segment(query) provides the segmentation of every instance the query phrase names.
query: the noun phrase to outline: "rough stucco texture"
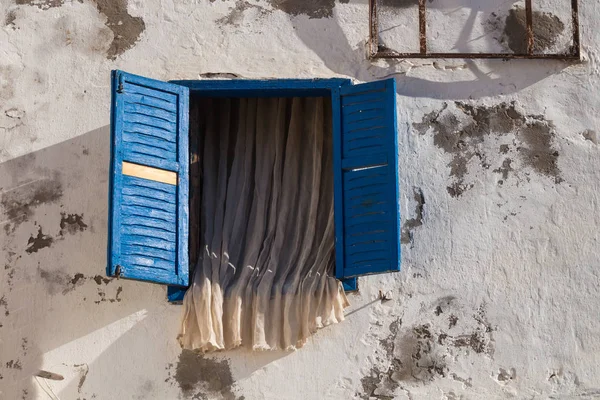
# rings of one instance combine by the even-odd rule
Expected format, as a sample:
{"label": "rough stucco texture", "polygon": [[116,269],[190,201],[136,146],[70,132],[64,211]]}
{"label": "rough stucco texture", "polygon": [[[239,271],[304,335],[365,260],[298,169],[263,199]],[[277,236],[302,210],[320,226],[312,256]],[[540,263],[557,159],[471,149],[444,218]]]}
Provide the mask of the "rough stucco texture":
{"label": "rough stucco texture", "polygon": [[[593,2],[580,2],[583,62],[425,60],[370,62],[364,57],[369,15],[366,1],[226,0],[200,1],[7,0],[0,2],[0,338],[0,397],[8,399],[459,399],[591,399],[600,397],[600,295],[600,197],[600,149],[599,145],[600,33],[594,29],[600,10]],[[182,307],[166,303],[164,287],[105,277],[109,140],[109,70],[116,68],[164,80],[215,77],[348,77],[361,82],[392,76],[397,80],[398,126],[403,219],[402,273],[361,278],[345,322],[318,332],[305,347],[296,352],[253,353],[238,351],[203,356],[179,350],[176,337]],[[497,11],[491,2],[483,2],[477,20],[494,21],[490,40],[518,49],[521,11]],[[544,1],[540,50],[572,31],[561,1]],[[387,2],[399,12],[414,10],[407,1]]]}

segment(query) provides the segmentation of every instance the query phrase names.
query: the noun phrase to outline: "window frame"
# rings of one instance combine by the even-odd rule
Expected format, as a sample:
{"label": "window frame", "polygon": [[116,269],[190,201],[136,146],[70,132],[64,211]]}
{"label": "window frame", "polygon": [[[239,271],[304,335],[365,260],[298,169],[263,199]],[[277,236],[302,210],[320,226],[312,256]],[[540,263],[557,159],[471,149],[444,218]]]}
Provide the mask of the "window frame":
{"label": "window frame", "polygon": [[[340,101],[340,88],[352,84],[351,79],[341,78],[317,78],[313,79],[270,79],[264,80],[240,79],[222,80],[218,79],[196,80],[172,80],[167,82],[187,87],[190,92],[190,97],[201,92],[204,97],[297,97],[330,96],[332,103],[332,123],[334,142],[334,146],[342,146],[335,141],[340,138],[341,134],[336,135],[335,132],[341,132]],[[176,303],[181,302],[188,287],[168,286],[167,294],[169,302]],[[345,291],[354,291],[358,290],[356,277],[341,280]],[[336,262],[336,274],[344,267]]]}
{"label": "window frame", "polygon": [[370,29],[368,49],[370,59],[426,58],[469,59],[553,59],[579,61],[581,54],[579,18],[579,0],[571,0],[571,7],[573,34],[570,53],[559,53],[537,54],[533,52],[534,41],[532,0],[525,0],[526,20],[526,27],[528,46],[527,53],[520,54],[514,53],[433,53],[427,52],[426,5],[426,0],[418,0],[419,28],[420,48],[418,53],[410,52],[397,52],[390,49],[380,48],[379,43],[378,0],[369,0],[369,25]]}

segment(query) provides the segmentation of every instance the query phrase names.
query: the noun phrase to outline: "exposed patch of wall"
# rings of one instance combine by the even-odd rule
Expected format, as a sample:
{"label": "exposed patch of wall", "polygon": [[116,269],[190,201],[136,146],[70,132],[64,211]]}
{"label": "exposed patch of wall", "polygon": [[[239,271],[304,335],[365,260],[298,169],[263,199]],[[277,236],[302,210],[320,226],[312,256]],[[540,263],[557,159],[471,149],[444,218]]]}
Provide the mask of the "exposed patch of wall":
{"label": "exposed patch of wall", "polygon": [[189,350],[183,350],[180,355],[174,373],[172,372],[173,364],[169,364],[166,369],[169,371],[167,381],[178,385],[184,398],[203,399],[244,400],[244,396],[237,397],[233,391],[234,380],[231,371],[228,359],[220,360],[208,357]]}
{"label": "exposed patch of wall", "polygon": [[60,293],[64,295],[68,294],[78,287],[83,285],[87,282],[93,281],[102,288],[97,288],[98,298],[95,302],[98,304],[102,302],[121,302],[120,295],[122,291],[122,286],[117,287],[113,298],[106,297],[106,289],[101,286],[105,286],[113,281],[113,279],[98,275],[92,277],[86,276],[82,273],[76,273],[72,275],[66,273],[60,270],[51,270],[38,266],[38,273],[49,295],[54,295]]}
{"label": "exposed patch of wall", "polygon": [[[562,179],[558,163],[559,152],[554,148],[555,128],[552,122],[539,115],[526,115],[519,111],[515,102],[498,104],[493,106],[480,106],[459,102],[445,103],[440,110],[431,112],[425,115],[421,121],[412,125],[420,135],[432,131],[434,145],[453,156],[448,165],[451,181],[446,191],[453,197],[458,197],[473,187],[474,183],[466,181],[468,174],[476,165],[485,170],[491,167],[496,154],[489,154],[484,143],[488,140],[498,144],[498,154],[514,154],[520,161],[521,165],[543,176],[551,178],[554,183],[561,183]],[[498,166],[493,171],[501,175],[498,184],[502,185],[518,168],[512,158],[504,157]]]}
{"label": "exposed patch of wall", "polygon": [[[520,7],[516,7],[509,10],[508,15],[504,16],[499,16],[493,13],[489,21],[491,31],[502,31],[502,34],[496,38],[502,46],[514,53],[521,54],[526,54],[528,50],[528,38],[526,26],[526,13],[524,8]],[[565,29],[565,25],[557,16],[550,13],[542,12],[533,10],[533,28],[534,38],[533,49],[534,53],[542,53],[550,49],[557,44],[558,39]]]}
{"label": "exposed patch of wall", "polygon": [[115,60],[118,55],[122,54],[127,50],[133,47],[135,43],[139,40],[141,34],[145,29],[145,23],[141,17],[134,17],[128,13],[127,6],[127,0],[93,0],[96,4],[98,10],[101,14],[105,15],[107,19],[106,26],[112,30],[114,37],[107,52],[107,58]]}
{"label": "exposed patch of wall", "polygon": [[[256,10],[260,16],[265,16],[275,11],[281,11],[293,16],[305,15],[312,19],[329,18],[333,17],[333,11],[336,1],[334,0],[265,0],[269,7],[264,7],[260,5],[243,0],[237,0],[230,9],[228,14],[216,21],[218,23],[222,25],[230,25],[239,26],[244,18],[244,13],[248,10]],[[349,0],[342,0],[341,3],[348,3]]]}
{"label": "exposed patch of wall", "polygon": [[63,236],[67,233],[72,235],[87,230],[88,226],[83,220],[83,214],[68,214],[64,212],[61,212],[60,231],[60,235]]}
{"label": "exposed patch of wall", "polygon": [[481,305],[460,320],[457,315],[465,315],[464,308],[455,297],[444,297],[437,300],[431,308],[423,310],[419,318],[420,322],[410,326],[403,325],[403,317],[396,318],[389,326],[389,334],[379,342],[380,347],[376,352],[378,361],[361,380],[362,392],[357,394],[364,400],[374,399],[385,400],[396,398],[400,390],[406,391],[441,378],[450,379],[461,383],[467,387],[473,386],[471,377],[461,375],[453,368],[467,358],[482,362],[493,358],[495,350],[495,341],[492,334],[498,329],[487,320],[486,305]]}
{"label": "exposed patch of wall", "polygon": [[35,6],[41,9],[47,9],[61,6],[64,4],[64,0],[16,0],[16,4],[19,5],[26,5]]}
{"label": "exposed patch of wall", "polygon": [[268,0],[273,8],[284,12],[294,16],[301,15],[306,15],[310,18],[328,18],[332,17],[335,4],[335,0]]}
{"label": "exposed patch of wall", "polygon": [[51,246],[54,240],[50,235],[46,235],[42,232],[42,228],[40,225],[36,236],[31,235],[28,241],[26,251],[29,254],[36,252],[44,248]]}
{"label": "exposed patch of wall", "polygon": [[415,203],[414,216],[413,218],[407,219],[403,225],[401,235],[401,244],[408,244],[413,242],[413,231],[414,229],[423,225],[423,213],[425,204],[425,200],[424,195],[422,189],[414,187],[413,190],[413,198]]}
{"label": "exposed patch of wall", "polygon": [[382,7],[386,7],[401,8],[399,9],[406,8],[415,7],[419,5],[419,0],[379,0],[381,1],[377,4]]}
{"label": "exposed patch of wall", "polygon": [[63,192],[62,184],[57,174],[52,178],[45,178],[21,184],[17,187],[5,190],[0,199],[0,204],[2,207],[5,218],[9,222],[4,225],[4,229],[8,233],[12,227],[13,230],[21,223],[28,220],[33,214],[34,209],[43,204],[49,204],[58,202],[62,196]]}
{"label": "exposed patch of wall", "polygon": [[215,21],[219,24],[224,25],[228,25],[239,26],[243,20],[245,11],[252,9],[256,10],[260,16],[264,16],[270,13],[271,11],[261,6],[254,4],[249,3],[244,0],[237,0],[232,8],[230,9],[228,14],[221,18]]}
{"label": "exposed patch of wall", "polygon": [[599,137],[597,132],[593,130],[588,129],[584,131],[581,134],[584,138],[585,139],[592,142],[592,143],[597,144],[599,143]]}
{"label": "exposed patch of wall", "polygon": [[[106,17],[105,25],[113,32],[113,38],[106,54],[107,58],[112,60],[134,46],[145,29],[145,23],[141,17],[135,17],[129,14],[127,8],[128,0],[91,0],[101,14]],[[17,0],[17,5],[23,5],[36,6],[41,9],[45,10],[50,8],[59,7],[64,4],[64,0]],[[13,13],[11,23],[15,20]]]}
{"label": "exposed patch of wall", "polygon": [[16,19],[16,12],[15,14],[14,10],[11,10],[6,14],[5,19],[4,23],[5,25],[6,26],[14,26],[14,22]]}
{"label": "exposed patch of wall", "polygon": [[83,275],[79,274],[72,276],[60,270],[53,271],[38,267],[38,272],[40,277],[43,281],[45,287],[50,295],[54,295],[61,292],[64,295],[74,290],[77,286],[81,286],[84,282]]}

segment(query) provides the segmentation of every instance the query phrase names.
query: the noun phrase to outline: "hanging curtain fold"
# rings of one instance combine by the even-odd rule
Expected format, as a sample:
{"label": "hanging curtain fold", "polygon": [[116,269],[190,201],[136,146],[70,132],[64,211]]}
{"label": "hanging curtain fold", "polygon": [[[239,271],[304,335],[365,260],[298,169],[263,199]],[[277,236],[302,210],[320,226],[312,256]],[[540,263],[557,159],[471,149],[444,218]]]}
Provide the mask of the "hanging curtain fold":
{"label": "hanging curtain fold", "polygon": [[191,285],[185,296],[180,341],[184,348],[208,351],[244,346],[256,350],[300,348],[318,328],[344,320],[343,310],[348,303],[340,283],[334,277],[334,241],[331,104],[328,98],[243,98],[239,99],[203,99],[195,103],[200,119],[191,129],[202,138],[202,184],[200,254]]}

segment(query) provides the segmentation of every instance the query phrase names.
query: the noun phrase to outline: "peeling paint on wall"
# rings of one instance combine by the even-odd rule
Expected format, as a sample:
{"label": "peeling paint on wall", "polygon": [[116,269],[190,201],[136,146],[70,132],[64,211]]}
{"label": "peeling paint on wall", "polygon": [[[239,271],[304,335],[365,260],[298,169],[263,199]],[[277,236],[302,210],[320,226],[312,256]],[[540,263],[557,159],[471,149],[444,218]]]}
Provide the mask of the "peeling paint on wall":
{"label": "peeling paint on wall", "polygon": [[401,235],[401,244],[408,244],[413,242],[413,231],[414,229],[423,225],[423,214],[425,202],[423,191],[419,188],[414,187],[413,190],[413,196],[415,203],[415,209],[414,213],[415,215],[413,218],[407,219],[403,225]]}
{"label": "peeling paint on wall", "polygon": [[461,383],[468,387],[473,386],[471,377],[461,375],[454,367],[464,360],[469,359],[475,361],[479,360],[492,359],[495,351],[495,341],[492,334],[498,329],[487,321],[486,306],[482,305],[475,309],[470,317],[461,322],[455,314],[464,313],[464,308],[454,296],[439,298],[433,305],[429,317],[425,308],[419,315],[419,323],[407,327],[402,316],[393,320],[389,327],[389,334],[379,341],[380,347],[374,359],[378,360],[361,380],[362,392],[358,396],[365,400],[373,399],[386,400],[396,398],[402,391],[410,398],[410,390],[440,379],[450,379]]}
{"label": "peeling paint on wall", "polygon": [[43,10],[51,8],[58,7],[62,6],[64,4],[64,0],[16,0],[16,4],[19,5],[26,5],[35,6]]}
{"label": "peeling paint on wall", "polygon": [[[2,193],[0,200],[4,215],[12,225],[13,230],[21,223],[28,220],[33,214],[33,210],[37,207],[43,204],[49,204],[58,202],[62,196],[63,192],[62,184],[55,174],[55,177],[36,180],[24,183],[14,188],[6,190]],[[10,229],[8,222],[4,227],[5,230]]]}
{"label": "peeling paint on wall", "polygon": [[294,16],[301,15],[305,15],[311,18],[330,18],[333,14],[333,9],[335,6],[335,0],[269,0],[273,8],[284,12]]}
{"label": "peeling paint on wall", "polygon": [[[538,115],[526,115],[517,110],[516,103],[503,103],[493,106],[480,106],[459,102],[453,104],[445,103],[440,110],[431,112],[425,115],[421,122],[413,123],[413,127],[422,135],[432,130],[434,145],[453,156],[449,164],[451,181],[446,191],[453,197],[459,197],[465,192],[473,187],[474,183],[467,181],[467,176],[476,164],[485,170],[489,169],[494,155],[486,153],[484,142],[488,140],[499,141],[498,150],[501,154],[515,153],[522,165],[543,176],[551,178],[556,185],[563,181],[558,164],[559,153],[554,147],[555,128],[553,123]],[[516,173],[518,168],[510,157],[505,157],[494,171],[502,174],[502,179],[498,181],[498,185],[503,185],[512,173]]]}
{"label": "peeling paint on wall", "polygon": [[[507,15],[500,15],[492,13],[488,22],[488,32],[497,34],[495,39],[507,50],[513,53],[520,54],[526,54],[528,51],[528,38],[526,26],[526,12],[524,8],[518,6],[509,10]],[[558,39],[565,30],[565,25],[557,16],[550,13],[533,10],[532,15],[534,39],[533,48],[534,53],[542,53],[553,48],[557,43]]]}
{"label": "peeling paint on wall", "polygon": [[220,360],[208,357],[189,350],[183,350],[179,357],[174,374],[171,373],[172,363],[167,368],[169,374],[167,381],[175,382],[180,388],[182,394],[185,398],[237,400],[243,400],[244,396],[237,397],[233,391],[234,382],[229,363],[227,359]]}
{"label": "peeling paint on wall", "polygon": [[67,233],[72,235],[81,232],[85,231],[88,227],[83,220],[83,214],[68,214],[64,212],[61,212],[60,231],[60,235],[63,236]]}
{"label": "peeling paint on wall", "polygon": [[112,30],[114,37],[107,52],[107,58],[112,60],[134,46],[139,39],[142,33],[145,29],[145,23],[141,17],[135,17],[129,14],[127,8],[127,0],[93,0],[96,4],[98,11],[104,15],[107,19],[106,26]]}
{"label": "peeling paint on wall", "polygon": [[[258,4],[249,2],[245,0],[236,0],[226,16],[219,18],[216,22],[222,25],[227,25],[240,26],[241,23],[247,10],[253,10],[257,11],[259,16],[263,17],[270,14],[274,11],[281,11],[292,16],[299,16],[304,15],[311,19],[331,18],[333,15],[333,11],[336,1],[334,0],[265,0],[269,7],[265,7]],[[339,3],[348,3],[349,0],[344,0]]]}
{"label": "peeling paint on wall", "polygon": [[37,252],[42,249],[51,246],[54,240],[51,236],[43,234],[41,225],[39,226],[37,235],[34,237],[33,235],[29,238],[27,247],[25,251],[29,254]]}
{"label": "peeling paint on wall", "polygon": [[16,19],[16,14],[13,9],[6,14],[4,23],[6,27],[7,26],[14,26],[14,22]]}
{"label": "peeling paint on wall", "polygon": [[[90,0],[95,4],[97,9],[106,19],[106,26],[113,32],[113,38],[105,56],[112,61],[136,44],[145,28],[145,23],[141,17],[135,17],[129,14],[127,7],[127,0]],[[22,5],[35,6],[43,10],[62,6],[65,0],[17,0],[17,5]],[[13,17],[11,23],[16,19]]]}

